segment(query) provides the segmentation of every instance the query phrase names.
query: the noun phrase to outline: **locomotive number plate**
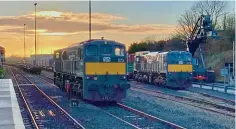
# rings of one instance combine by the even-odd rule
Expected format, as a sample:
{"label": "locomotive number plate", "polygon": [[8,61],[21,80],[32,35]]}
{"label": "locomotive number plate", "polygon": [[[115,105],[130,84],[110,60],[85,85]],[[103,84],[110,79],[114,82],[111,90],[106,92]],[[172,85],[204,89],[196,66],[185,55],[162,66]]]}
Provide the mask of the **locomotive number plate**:
{"label": "locomotive number plate", "polygon": [[103,62],[111,62],[111,58],[109,57],[103,57]]}
{"label": "locomotive number plate", "polygon": [[124,59],[118,59],[118,62],[124,62]]}
{"label": "locomotive number plate", "polygon": [[179,64],[183,64],[183,61],[179,61]]}

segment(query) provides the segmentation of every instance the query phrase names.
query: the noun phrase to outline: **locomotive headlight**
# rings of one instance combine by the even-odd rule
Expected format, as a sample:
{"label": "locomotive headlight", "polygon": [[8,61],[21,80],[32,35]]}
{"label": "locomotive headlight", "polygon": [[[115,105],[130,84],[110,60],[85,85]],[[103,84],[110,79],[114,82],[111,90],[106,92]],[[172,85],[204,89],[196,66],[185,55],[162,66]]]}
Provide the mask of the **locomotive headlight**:
{"label": "locomotive headlight", "polygon": [[123,76],[123,79],[126,79],[126,76]]}
{"label": "locomotive headlight", "polygon": [[121,80],[125,80],[126,79],[126,75],[120,77]]}
{"label": "locomotive headlight", "polygon": [[91,76],[92,77],[87,76],[86,79],[89,80],[97,80],[99,78],[95,77]]}

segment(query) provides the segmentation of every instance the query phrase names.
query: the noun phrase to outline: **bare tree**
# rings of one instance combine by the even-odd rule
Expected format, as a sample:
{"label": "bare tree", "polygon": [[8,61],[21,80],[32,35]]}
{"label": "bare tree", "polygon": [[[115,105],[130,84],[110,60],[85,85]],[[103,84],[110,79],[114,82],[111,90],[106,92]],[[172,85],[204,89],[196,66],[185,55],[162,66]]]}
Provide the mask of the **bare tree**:
{"label": "bare tree", "polygon": [[224,13],[225,15],[224,9],[226,4],[225,1],[199,1],[194,4],[191,9],[187,11],[182,15],[180,17],[178,21],[179,28],[176,30],[177,34],[181,36],[185,40],[188,38],[191,33],[198,18],[202,15],[211,15],[211,16],[213,23],[213,28],[215,28],[218,24],[219,19]]}
{"label": "bare tree", "polygon": [[227,16],[225,22],[226,20],[226,29],[225,32],[226,30],[225,34],[228,36],[230,43],[231,41],[231,46],[232,44],[235,39],[235,14],[231,14]]}
{"label": "bare tree", "polygon": [[181,16],[178,20],[179,28],[175,31],[177,31],[177,35],[185,39],[183,40],[186,40],[190,35],[193,30],[196,20],[197,22],[197,17],[195,13],[192,11],[186,11],[185,13],[181,15]]}
{"label": "bare tree", "polygon": [[197,13],[199,15],[211,15],[213,22],[212,20],[213,24],[213,28],[215,28],[218,24],[219,18],[223,15],[225,14],[224,8],[225,10],[226,2],[224,1],[210,1],[206,0],[208,1],[200,1],[195,4],[192,9],[193,9],[193,11]]}
{"label": "bare tree", "polygon": [[229,17],[226,18],[226,30],[235,30],[235,14],[231,14],[227,16]]}

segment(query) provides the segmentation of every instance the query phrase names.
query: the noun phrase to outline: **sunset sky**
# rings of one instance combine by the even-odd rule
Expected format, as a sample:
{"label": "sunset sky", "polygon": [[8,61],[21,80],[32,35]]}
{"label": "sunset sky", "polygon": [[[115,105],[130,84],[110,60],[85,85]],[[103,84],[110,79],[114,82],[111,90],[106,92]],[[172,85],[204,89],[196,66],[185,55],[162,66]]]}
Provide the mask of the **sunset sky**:
{"label": "sunset sky", "polygon": [[[92,38],[106,37],[104,38],[114,40],[124,43],[128,46],[135,41],[139,41],[149,36],[154,37],[158,40],[166,38],[172,33],[177,26],[177,20],[179,16],[191,7],[194,1],[184,1],[180,2],[174,1],[164,1],[166,2],[156,1],[148,2],[142,1],[136,2],[116,1],[118,2],[108,1],[101,2],[97,1],[92,1]],[[68,46],[68,45],[88,39],[88,1],[61,2],[59,1],[50,2],[44,1],[39,1],[37,7],[37,41],[38,53],[51,53],[51,51]],[[26,52],[27,56],[34,53],[34,1],[22,2],[6,2],[0,1],[0,46],[5,47],[7,52],[6,55],[9,56],[14,55],[23,56],[24,30],[24,24],[26,24]],[[233,2],[227,3],[227,11],[233,11],[234,6]]]}

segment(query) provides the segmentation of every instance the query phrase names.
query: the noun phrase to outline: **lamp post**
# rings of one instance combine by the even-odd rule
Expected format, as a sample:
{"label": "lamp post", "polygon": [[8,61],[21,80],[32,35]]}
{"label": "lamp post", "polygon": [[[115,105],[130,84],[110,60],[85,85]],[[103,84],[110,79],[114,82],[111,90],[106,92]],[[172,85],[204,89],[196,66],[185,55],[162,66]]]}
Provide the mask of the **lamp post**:
{"label": "lamp post", "polygon": [[37,64],[36,57],[37,52],[36,45],[36,7],[37,3],[33,4],[35,5],[35,66]]}
{"label": "lamp post", "polygon": [[25,28],[26,24],[24,24],[24,62],[26,61],[25,48],[26,50],[25,39]]}
{"label": "lamp post", "polygon": [[91,41],[91,0],[89,0],[89,38]]}

